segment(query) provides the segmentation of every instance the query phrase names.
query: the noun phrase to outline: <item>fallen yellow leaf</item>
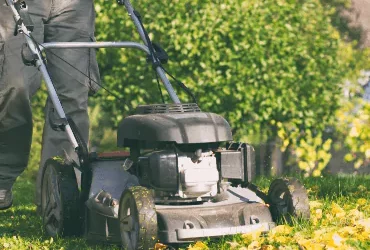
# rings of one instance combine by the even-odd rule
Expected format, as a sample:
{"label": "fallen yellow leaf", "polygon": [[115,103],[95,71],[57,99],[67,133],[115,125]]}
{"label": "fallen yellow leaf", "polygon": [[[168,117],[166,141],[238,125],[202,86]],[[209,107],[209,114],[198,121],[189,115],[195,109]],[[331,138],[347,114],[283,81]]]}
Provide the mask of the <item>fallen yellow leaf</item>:
{"label": "fallen yellow leaf", "polygon": [[367,200],[363,198],[361,198],[357,200],[357,204],[361,206],[366,205],[367,204]]}
{"label": "fallen yellow leaf", "polygon": [[271,245],[263,245],[261,248],[261,250],[274,250],[275,248]]}
{"label": "fallen yellow leaf", "polygon": [[253,250],[260,249],[260,243],[257,241],[253,241],[252,243],[248,245],[248,250]]}
{"label": "fallen yellow leaf", "polygon": [[345,227],[344,227],[338,230],[338,234],[343,237],[347,237],[353,235],[354,235],[358,232],[357,231],[355,227],[347,226]]}
{"label": "fallen yellow leaf", "polygon": [[239,243],[234,241],[233,242],[227,241],[229,242],[225,242],[230,245],[230,249],[234,249],[239,246],[241,245]]}
{"label": "fallen yellow leaf", "polygon": [[160,243],[156,243],[154,249],[155,250],[164,250],[168,248],[168,246],[164,244]]}
{"label": "fallen yellow leaf", "polygon": [[334,232],[329,232],[331,233],[324,234],[322,237],[322,242],[324,242],[325,243],[327,247],[341,247],[344,240],[338,233]]}
{"label": "fallen yellow leaf", "polygon": [[309,201],[309,205],[311,209],[313,209],[317,208],[322,207],[322,203],[321,203],[317,201]]}
{"label": "fallen yellow leaf", "polygon": [[279,225],[277,226],[271,230],[271,234],[274,235],[286,235],[290,234],[293,230],[293,228],[287,225]]}
{"label": "fallen yellow leaf", "polygon": [[315,218],[320,219],[322,218],[322,209],[316,209],[315,212],[314,216],[315,214]]}
{"label": "fallen yellow leaf", "polygon": [[331,210],[332,215],[333,215],[338,218],[342,218],[345,217],[346,213],[345,212],[338,204],[334,203],[332,203]]}
{"label": "fallen yellow leaf", "polygon": [[291,241],[291,238],[286,236],[275,236],[277,237],[273,237],[273,240],[276,242],[280,244],[285,245]]}
{"label": "fallen yellow leaf", "polygon": [[207,250],[209,249],[207,245],[205,243],[198,241],[193,245],[195,246],[192,246],[192,245],[188,247],[188,250]]}
{"label": "fallen yellow leaf", "polygon": [[242,234],[242,237],[245,244],[249,245],[252,241],[257,241],[260,236],[262,232],[258,230],[253,232]]}
{"label": "fallen yellow leaf", "polygon": [[322,235],[323,235],[327,233],[327,229],[323,228],[325,229],[321,229],[314,231],[313,236],[314,236],[313,239],[318,242],[321,241],[322,237]]}
{"label": "fallen yellow leaf", "polygon": [[363,219],[359,220],[354,223],[355,226],[362,229],[362,231],[369,232],[370,232],[370,218],[366,218],[368,219]]}
{"label": "fallen yellow leaf", "polygon": [[297,242],[301,248],[303,248],[305,250],[320,250],[324,249],[325,245],[323,244],[317,243],[312,240],[302,239],[298,241]]}
{"label": "fallen yellow leaf", "polygon": [[353,224],[357,221],[364,218],[364,213],[359,211],[360,210],[355,209],[353,209],[349,211],[347,217],[351,219],[352,224]]}
{"label": "fallen yellow leaf", "polygon": [[368,189],[364,186],[362,184],[361,186],[360,184],[357,188],[359,191],[364,192]]}

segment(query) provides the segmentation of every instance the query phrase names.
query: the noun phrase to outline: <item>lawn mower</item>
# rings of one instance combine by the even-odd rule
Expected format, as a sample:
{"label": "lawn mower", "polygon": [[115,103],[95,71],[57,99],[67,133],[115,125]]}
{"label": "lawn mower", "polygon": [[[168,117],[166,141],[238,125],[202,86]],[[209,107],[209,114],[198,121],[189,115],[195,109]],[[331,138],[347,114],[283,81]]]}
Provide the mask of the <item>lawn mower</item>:
{"label": "lawn mower", "polygon": [[[169,245],[187,243],[200,239],[247,233],[256,231],[267,232],[280,222],[289,222],[298,218],[309,219],[309,209],[307,193],[304,187],[298,180],[283,178],[274,180],[266,194],[251,183],[256,174],[255,153],[254,148],[248,143],[234,142],[230,126],[224,118],[216,114],[202,111],[196,103],[181,103],[164,70],[163,65],[168,59],[165,51],[159,46],[151,42],[138,13],[133,8],[129,0],[118,0],[118,4],[126,8],[143,42],[78,42],[62,43],[58,42],[38,44],[31,37],[32,23],[27,13],[27,6],[25,2],[10,0],[5,1],[12,9],[17,25],[18,32],[23,33],[31,53],[32,62],[42,73],[50,96],[62,123],[59,127],[66,132],[78,156],[78,162],[71,163],[57,157],[47,160],[42,182],[42,214],[44,230],[51,236],[83,235],[88,240],[122,245],[124,249],[152,249],[159,242]],[[144,52],[167,91],[173,103],[168,103],[138,106],[133,114],[123,119],[117,130],[117,145],[129,151],[100,153],[89,152],[86,144],[82,139],[76,125],[65,114],[44,63],[42,51],[46,49],[81,48],[102,48],[133,48]],[[184,85],[180,84],[184,90],[191,94]]]}

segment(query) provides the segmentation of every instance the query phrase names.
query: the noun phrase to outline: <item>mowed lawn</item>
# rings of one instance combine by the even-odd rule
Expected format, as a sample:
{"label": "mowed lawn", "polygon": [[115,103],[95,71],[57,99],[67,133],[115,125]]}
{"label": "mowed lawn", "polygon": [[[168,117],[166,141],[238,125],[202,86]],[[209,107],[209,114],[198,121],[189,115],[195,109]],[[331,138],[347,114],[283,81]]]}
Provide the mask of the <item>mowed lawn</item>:
{"label": "mowed lawn", "polygon": [[[274,249],[370,249],[370,176],[355,176],[337,177],[330,176],[326,177],[302,179],[309,193],[311,209],[311,222],[297,222],[292,226],[281,225],[267,234],[263,235],[257,232],[252,234],[239,235],[215,240],[206,239],[201,242],[196,242],[190,245],[180,246],[184,249]],[[119,246],[96,245],[90,244],[84,240],[79,238],[53,239],[46,236],[42,228],[41,220],[36,214],[36,208],[33,203],[34,193],[34,183],[22,177],[18,180],[14,188],[14,205],[10,210],[0,211],[0,249],[120,249]],[[268,188],[271,179],[259,178],[256,182],[265,192]]]}

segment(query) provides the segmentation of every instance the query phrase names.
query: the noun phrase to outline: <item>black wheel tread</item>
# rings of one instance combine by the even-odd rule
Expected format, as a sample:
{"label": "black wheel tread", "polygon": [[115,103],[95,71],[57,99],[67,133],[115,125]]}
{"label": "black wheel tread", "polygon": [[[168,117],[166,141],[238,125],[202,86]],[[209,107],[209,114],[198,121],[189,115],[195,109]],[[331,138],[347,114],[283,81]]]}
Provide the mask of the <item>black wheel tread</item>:
{"label": "black wheel tread", "polygon": [[62,208],[60,208],[61,212],[61,224],[59,227],[59,232],[56,236],[55,233],[48,230],[44,224],[44,226],[48,234],[53,237],[59,236],[63,237],[68,236],[75,236],[81,234],[81,220],[79,210],[79,192],[76,178],[73,166],[65,164],[63,160],[58,158],[50,159],[45,163],[47,167],[53,167],[58,175],[57,179],[59,187],[60,200],[59,204],[61,204]]}
{"label": "black wheel tread", "polygon": [[291,200],[291,206],[289,206],[286,214],[277,214],[276,204],[271,204],[271,209],[272,215],[275,221],[282,219],[284,219],[289,222],[292,222],[292,217],[298,219],[304,219],[308,220],[310,217],[310,212],[308,195],[306,190],[299,180],[295,178],[281,178],[274,180],[271,184],[268,192],[268,196],[271,201],[272,196],[276,195],[275,191],[280,189],[288,192],[289,197]]}
{"label": "black wheel tread", "polygon": [[152,196],[151,191],[144,187],[140,186],[133,186],[126,190],[122,195],[121,200],[128,192],[133,196],[135,203],[138,215],[139,223],[139,232],[137,249],[141,249],[145,250],[149,249],[153,249],[157,241],[157,235],[158,231],[157,226],[157,216],[155,208],[155,204]]}

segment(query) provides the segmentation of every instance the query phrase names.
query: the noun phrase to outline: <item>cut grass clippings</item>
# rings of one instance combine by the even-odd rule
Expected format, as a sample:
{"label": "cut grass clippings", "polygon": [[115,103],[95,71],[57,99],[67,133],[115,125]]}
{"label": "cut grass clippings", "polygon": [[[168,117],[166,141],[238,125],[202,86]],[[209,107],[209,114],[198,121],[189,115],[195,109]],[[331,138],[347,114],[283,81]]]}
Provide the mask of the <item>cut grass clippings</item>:
{"label": "cut grass clippings", "polygon": [[[195,249],[199,250],[208,249],[261,249],[265,250],[274,249],[370,249],[370,176],[349,176],[337,177],[329,176],[320,178],[306,178],[302,180],[308,190],[311,208],[311,220],[307,222],[297,222],[292,225],[280,225],[269,233],[264,235],[258,232],[247,234],[225,237],[215,240],[206,239],[183,247],[182,249]],[[13,208],[0,212],[0,249],[120,249],[120,246],[112,246],[91,244],[80,238],[64,238],[52,239],[45,234],[42,228],[41,218],[36,213],[36,208],[33,203],[34,191],[34,183],[21,177],[13,188],[14,198]],[[265,191],[267,191],[270,180],[265,178],[260,178],[256,183]]]}

